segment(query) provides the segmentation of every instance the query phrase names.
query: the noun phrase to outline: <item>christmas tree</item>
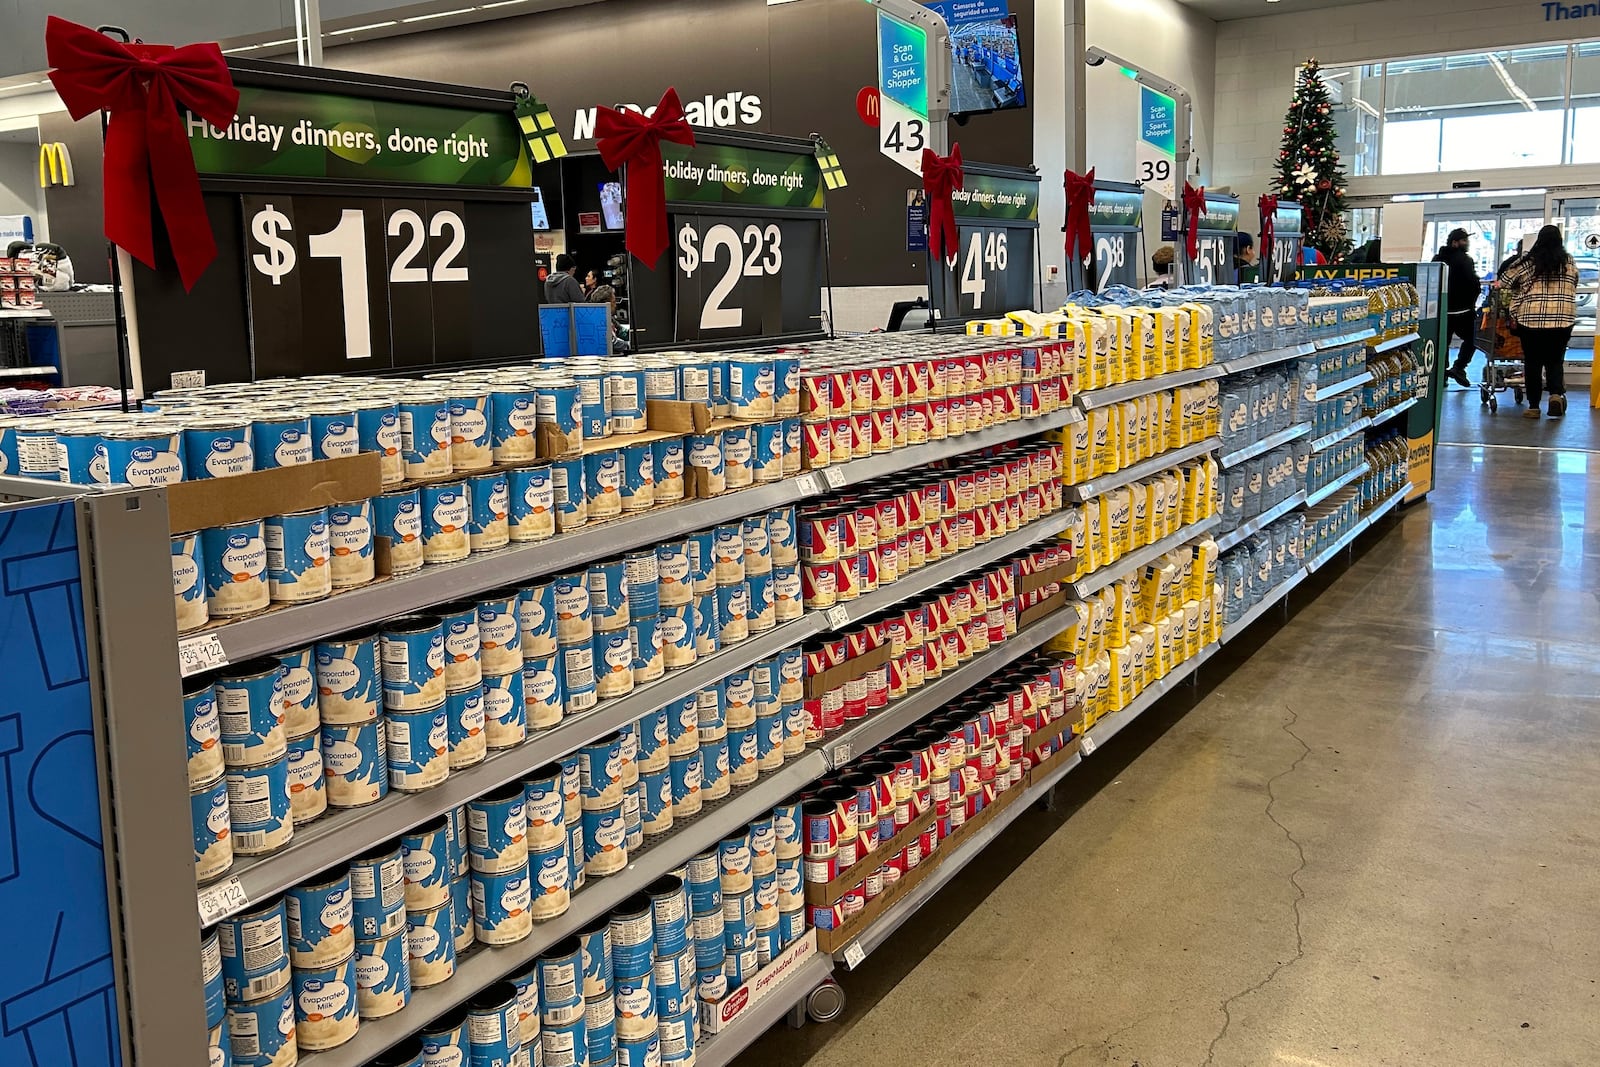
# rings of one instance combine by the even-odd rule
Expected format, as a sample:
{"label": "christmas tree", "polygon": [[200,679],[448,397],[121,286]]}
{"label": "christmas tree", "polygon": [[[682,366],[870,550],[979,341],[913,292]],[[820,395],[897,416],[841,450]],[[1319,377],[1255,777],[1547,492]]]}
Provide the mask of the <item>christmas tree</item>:
{"label": "christmas tree", "polygon": [[1285,121],[1276,182],[1277,195],[1303,204],[1306,242],[1316,247],[1331,261],[1351,250],[1344,216],[1346,182],[1336,145],[1336,131],[1328,91],[1323,83],[1316,59],[1308,59],[1298,72],[1293,96]]}

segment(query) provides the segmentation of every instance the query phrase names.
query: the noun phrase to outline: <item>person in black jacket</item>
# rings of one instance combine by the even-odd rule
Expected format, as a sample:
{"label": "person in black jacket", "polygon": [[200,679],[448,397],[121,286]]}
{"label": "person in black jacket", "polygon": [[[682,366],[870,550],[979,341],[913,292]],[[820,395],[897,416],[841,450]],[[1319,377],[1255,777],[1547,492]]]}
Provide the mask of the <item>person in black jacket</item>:
{"label": "person in black jacket", "polygon": [[545,304],[565,304],[586,302],[586,295],[582,285],[575,276],[576,259],[568,254],[562,254],[557,257],[555,264],[556,270],[545,280]]}
{"label": "person in black jacket", "polygon": [[1461,343],[1457,356],[1447,372],[1449,378],[1464,387],[1473,387],[1465,372],[1473,357],[1475,345],[1476,307],[1483,288],[1473,258],[1468,254],[1469,234],[1465,229],[1457,228],[1450,232],[1446,243],[1433,258],[1433,262],[1444,263],[1448,268],[1447,319],[1447,346],[1451,337],[1459,338]]}

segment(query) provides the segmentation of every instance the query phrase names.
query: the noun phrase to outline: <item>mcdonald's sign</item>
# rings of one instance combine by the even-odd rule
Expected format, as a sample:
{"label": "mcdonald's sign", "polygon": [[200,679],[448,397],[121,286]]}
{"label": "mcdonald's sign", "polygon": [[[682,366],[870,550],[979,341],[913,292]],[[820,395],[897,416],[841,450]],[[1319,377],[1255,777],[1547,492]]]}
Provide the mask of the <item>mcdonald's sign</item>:
{"label": "mcdonald's sign", "polygon": [[70,186],[75,185],[75,177],[69,152],[67,146],[61,142],[41,144],[39,158],[39,180],[41,188],[48,188],[55,185]]}

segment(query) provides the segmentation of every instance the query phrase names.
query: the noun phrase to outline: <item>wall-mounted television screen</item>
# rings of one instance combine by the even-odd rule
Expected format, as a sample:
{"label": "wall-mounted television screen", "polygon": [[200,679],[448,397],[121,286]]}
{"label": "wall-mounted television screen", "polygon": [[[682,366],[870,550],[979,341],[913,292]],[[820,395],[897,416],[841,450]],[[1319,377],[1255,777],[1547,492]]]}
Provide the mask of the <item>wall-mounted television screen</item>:
{"label": "wall-mounted television screen", "polygon": [[1007,0],[924,0],[924,5],[944,16],[951,30],[953,88],[951,110],[954,114],[969,114],[1026,107],[1026,100],[1016,16],[1010,13]]}

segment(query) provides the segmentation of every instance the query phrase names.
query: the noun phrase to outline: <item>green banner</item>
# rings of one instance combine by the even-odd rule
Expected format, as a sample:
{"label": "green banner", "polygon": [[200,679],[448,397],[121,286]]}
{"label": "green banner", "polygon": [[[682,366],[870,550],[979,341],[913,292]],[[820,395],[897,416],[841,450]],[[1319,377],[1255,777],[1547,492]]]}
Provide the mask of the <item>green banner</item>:
{"label": "green banner", "polygon": [[1040,181],[969,173],[964,176],[964,187],[951,193],[954,213],[958,218],[972,218],[998,220],[1038,221]]}
{"label": "green banner", "polygon": [[1301,234],[1303,214],[1300,203],[1281,201],[1274,215],[1274,231],[1277,237],[1296,237]]}
{"label": "green banner", "polygon": [[526,147],[509,102],[503,111],[442,107],[317,92],[302,92],[242,86],[236,120],[226,128],[213,127],[197,116],[184,112],[184,123],[198,173],[205,175],[348,179],[443,186],[530,187],[531,173]]}
{"label": "green banner", "polygon": [[665,169],[666,201],[807,209],[824,208],[823,180],[815,154],[713,144],[681,145],[665,141],[661,146]]}
{"label": "green banner", "polygon": [[1143,192],[1107,189],[1095,189],[1089,208],[1091,229],[1115,227],[1137,229],[1142,227]]}
{"label": "green banner", "polygon": [[1198,228],[1202,231],[1221,231],[1232,232],[1237,230],[1240,211],[1240,205],[1236,200],[1215,198],[1207,196]]}

